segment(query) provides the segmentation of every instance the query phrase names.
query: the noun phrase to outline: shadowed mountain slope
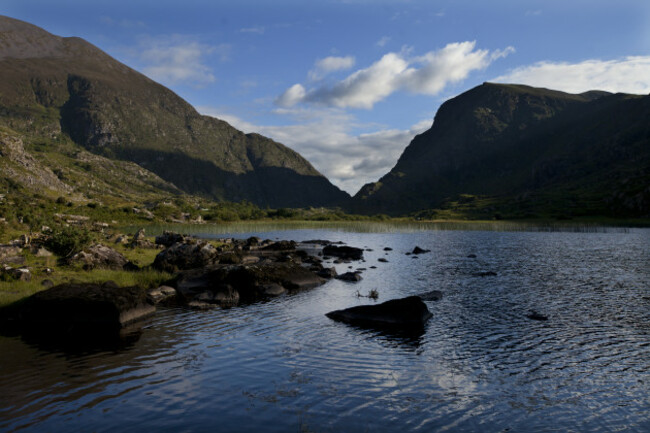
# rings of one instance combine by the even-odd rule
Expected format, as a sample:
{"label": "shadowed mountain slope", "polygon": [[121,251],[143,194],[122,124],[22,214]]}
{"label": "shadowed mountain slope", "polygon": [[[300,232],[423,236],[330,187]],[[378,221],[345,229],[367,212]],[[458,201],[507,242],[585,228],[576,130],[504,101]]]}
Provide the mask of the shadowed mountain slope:
{"label": "shadowed mountain slope", "polygon": [[38,141],[50,151],[56,150],[57,142],[71,141],[86,151],[112,161],[132,162],[151,172],[167,190],[175,190],[219,200],[237,201],[248,200],[260,206],[280,207],[328,206],[343,202],[349,196],[334,186],[297,153],[279,143],[257,134],[244,134],[223,121],[202,115],[173,92],[124,65],[82,39],[58,37],[28,23],[0,16],[0,123],[6,134],[17,133],[28,149]]}
{"label": "shadowed mountain slope", "polygon": [[453,209],[478,217],[594,216],[641,217],[650,215],[650,96],[618,94],[596,91],[573,94],[525,86],[486,83],[445,102],[440,108],[430,129],[414,138],[391,171],[377,182],[365,185],[353,198],[350,208],[356,212],[399,214],[421,211],[422,216],[435,217]]}

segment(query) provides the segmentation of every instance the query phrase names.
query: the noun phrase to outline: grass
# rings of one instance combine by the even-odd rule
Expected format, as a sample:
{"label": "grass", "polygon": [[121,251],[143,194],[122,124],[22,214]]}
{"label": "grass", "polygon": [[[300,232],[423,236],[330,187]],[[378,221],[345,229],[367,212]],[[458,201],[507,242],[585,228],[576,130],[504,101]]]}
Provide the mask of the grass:
{"label": "grass", "polygon": [[[121,287],[134,286],[146,288],[156,288],[172,278],[171,273],[161,272],[151,268],[147,268],[137,271],[111,270],[96,269],[91,271],[85,271],[80,266],[60,265],[58,256],[44,257],[37,257],[28,253],[24,253],[25,265],[29,267],[32,272],[32,279],[28,282],[16,281],[0,282],[0,307],[6,306],[45,289],[41,282],[45,280],[50,280],[56,285],[64,283],[103,283],[111,280]],[[131,248],[123,245],[115,245],[115,249],[140,267],[145,267],[152,264],[160,250],[154,249]],[[45,269],[52,269],[51,274]]]}

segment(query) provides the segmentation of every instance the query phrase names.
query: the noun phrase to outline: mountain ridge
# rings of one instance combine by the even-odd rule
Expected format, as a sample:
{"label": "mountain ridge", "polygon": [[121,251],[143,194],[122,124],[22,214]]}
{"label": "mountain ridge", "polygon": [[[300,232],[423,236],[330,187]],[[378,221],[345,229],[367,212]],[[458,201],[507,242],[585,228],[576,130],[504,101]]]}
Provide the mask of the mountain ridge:
{"label": "mountain ridge", "polygon": [[[402,214],[441,208],[457,202],[461,196],[490,199],[492,209],[482,213],[485,218],[505,210],[513,217],[571,214],[627,215],[640,216],[649,214],[650,191],[613,184],[617,182],[648,185],[650,136],[647,120],[650,116],[650,97],[641,95],[613,94],[597,91],[574,94],[521,85],[485,83],[441,104],[431,128],[413,139],[391,171],[375,182],[365,185],[354,197],[348,208],[356,212]],[[553,200],[546,205],[539,202]]]}
{"label": "mountain ridge", "polygon": [[[334,205],[348,198],[347,194],[333,185],[298,153],[277,142],[257,134],[245,134],[219,119],[201,115],[191,106],[170,90],[114,59],[81,38],[62,38],[30,24],[7,17],[0,17],[0,119],[8,128],[34,136],[65,135],[90,152],[109,158],[133,162],[163,178],[186,193],[199,195],[218,200],[236,201],[247,200],[263,207],[294,207]],[[33,124],[42,124],[41,131],[34,131]]]}

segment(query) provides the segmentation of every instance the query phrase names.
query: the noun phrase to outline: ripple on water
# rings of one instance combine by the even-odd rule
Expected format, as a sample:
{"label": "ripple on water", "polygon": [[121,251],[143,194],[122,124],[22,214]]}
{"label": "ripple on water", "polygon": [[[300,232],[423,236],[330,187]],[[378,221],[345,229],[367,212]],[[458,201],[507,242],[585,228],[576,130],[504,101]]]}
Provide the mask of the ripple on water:
{"label": "ripple on water", "polygon": [[[514,233],[443,231],[381,233],[299,230],[262,234],[269,238],[327,238],[369,247],[362,266],[368,268],[359,284],[332,281],[319,289],[240,308],[199,312],[177,309],[161,310],[133,342],[106,350],[70,352],[26,344],[18,339],[0,337],[0,430],[55,431],[61,430],[198,431],[217,428],[227,431],[498,431],[502,430],[649,431],[650,393],[650,295],[649,291],[650,237],[647,229],[615,233]],[[438,289],[445,294],[440,302],[427,302],[434,315],[423,335],[408,336],[352,327],[327,319],[326,311],[372,302],[355,295],[378,289],[381,301]],[[404,254],[417,245],[432,251],[415,260]],[[550,317],[545,323],[525,318],[530,308]],[[349,265],[336,265],[340,273]],[[386,256],[388,263],[376,262]]]}

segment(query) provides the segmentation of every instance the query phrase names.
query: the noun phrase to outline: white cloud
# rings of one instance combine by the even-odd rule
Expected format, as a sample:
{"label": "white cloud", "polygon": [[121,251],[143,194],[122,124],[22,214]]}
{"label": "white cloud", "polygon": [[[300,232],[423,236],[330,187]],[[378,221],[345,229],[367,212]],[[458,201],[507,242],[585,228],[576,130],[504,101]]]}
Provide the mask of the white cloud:
{"label": "white cloud", "polygon": [[316,61],[314,68],[309,73],[309,78],[312,80],[318,80],[323,78],[331,72],[348,69],[354,66],[355,62],[355,58],[352,56],[339,57],[331,56]]}
{"label": "white cloud", "polygon": [[380,47],[384,47],[391,39],[391,37],[387,36],[383,36],[383,37],[379,39],[376,43],[376,45]]}
{"label": "white cloud", "polygon": [[241,34],[242,33],[252,33],[261,35],[265,33],[265,27],[261,26],[258,26],[254,27],[244,28],[240,29]]}
{"label": "white cloud", "polygon": [[524,84],[538,87],[544,87],[574,93],[580,93],[590,90],[603,90],[613,92],[644,94],[650,93],[650,56],[632,56],[614,60],[588,60],[577,63],[553,62],[545,61],[517,68],[505,75],[500,76],[492,81],[498,82]]}
{"label": "white cloud", "polygon": [[197,107],[200,112],[222,119],[244,132],[257,132],[286,145],[298,152],[309,161],[334,184],[354,195],[366,183],[376,181],[393,167],[405,148],[415,135],[424,131],[431,126],[432,120],[423,120],[407,130],[378,128],[374,133],[354,134],[356,128],[368,125],[359,125],[354,117],[338,109],[279,109],[275,112],[288,117],[295,123],[284,126],[265,126],[257,125],[208,107]]}
{"label": "white cloud", "polygon": [[139,57],[140,61],[144,63],[143,72],[154,80],[167,84],[187,83],[199,87],[216,81],[211,69],[205,62],[205,57],[217,55],[222,62],[229,59],[231,46],[224,44],[212,46],[193,41],[181,36],[173,36],[160,39],[147,38],[141,41]]}
{"label": "white cloud", "polygon": [[379,60],[368,67],[354,72],[346,78],[332,85],[323,85],[308,90],[300,84],[294,85],[277,99],[278,104],[285,107],[292,106],[302,102],[342,108],[350,107],[370,109],[377,103],[397,91],[404,90],[419,94],[436,95],[449,84],[458,82],[466,78],[472,71],[486,68],[491,62],[512,52],[513,48],[509,47],[504,50],[497,50],[491,53],[487,50],[475,50],[475,42],[450,43],[440,50],[430,52],[418,57],[410,57],[407,49],[399,53],[393,52],[386,54]]}

